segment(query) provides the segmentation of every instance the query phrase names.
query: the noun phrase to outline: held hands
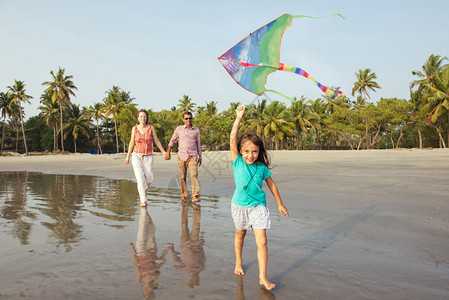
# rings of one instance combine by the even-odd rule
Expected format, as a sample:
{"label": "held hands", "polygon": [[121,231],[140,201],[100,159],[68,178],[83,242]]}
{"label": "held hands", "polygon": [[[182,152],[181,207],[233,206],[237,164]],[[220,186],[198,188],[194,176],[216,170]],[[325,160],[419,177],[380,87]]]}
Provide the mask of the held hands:
{"label": "held hands", "polygon": [[167,151],[168,152],[165,152],[164,156],[165,160],[170,160],[171,158],[171,153]]}

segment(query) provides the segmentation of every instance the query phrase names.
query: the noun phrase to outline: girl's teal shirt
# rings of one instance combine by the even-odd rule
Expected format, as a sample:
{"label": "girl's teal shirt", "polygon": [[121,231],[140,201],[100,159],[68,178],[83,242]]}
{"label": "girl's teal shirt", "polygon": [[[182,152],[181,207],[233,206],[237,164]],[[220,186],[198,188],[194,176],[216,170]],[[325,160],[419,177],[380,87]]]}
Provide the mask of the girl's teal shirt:
{"label": "girl's teal shirt", "polygon": [[240,153],[235,161],[231,164],[233,168],[236,188],[231,202],[241,206],[250,207],[261,205],[266,206],[266,194],[262,189],[263,181],[270,177],[272,173],[264,163],[247,164],[244,160]]}

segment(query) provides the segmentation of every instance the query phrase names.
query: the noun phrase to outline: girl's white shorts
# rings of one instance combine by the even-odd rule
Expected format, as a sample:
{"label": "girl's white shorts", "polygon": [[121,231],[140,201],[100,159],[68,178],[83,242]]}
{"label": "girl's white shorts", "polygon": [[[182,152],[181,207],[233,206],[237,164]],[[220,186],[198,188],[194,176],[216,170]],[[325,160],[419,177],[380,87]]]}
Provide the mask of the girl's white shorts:
{"label": "girl's white shorts", "polygon": [[270,216],[269,211],[267,207],[262,205],[252,207],[248,207],[240,206],[236,204],[232,203],[231,208],[232,218],[233,218],[236,229],[241,230],[265,229],[269,229],[271,225]]}

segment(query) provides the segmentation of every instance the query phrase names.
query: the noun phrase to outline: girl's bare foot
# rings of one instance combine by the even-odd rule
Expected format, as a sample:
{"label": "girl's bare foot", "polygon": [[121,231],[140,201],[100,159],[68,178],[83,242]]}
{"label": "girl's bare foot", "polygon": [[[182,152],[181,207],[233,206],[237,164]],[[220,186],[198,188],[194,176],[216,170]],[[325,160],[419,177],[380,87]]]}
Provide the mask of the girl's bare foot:
{"label": "girl's bare foot", "polygon": [[264,286],[266,290],[271,290],[275,288],[276,284],[272,283],[266,279],[261,279],[260,278],[259,283]]}
{"label": "girl's bare foot", "polygon": [[245,274],[241,265],[238,266],[237,264],[235,267],[234,274],[238,275],[242,275],[243,276]]}
{"label": "girl's bare foot", "polygon": [[140,204],[140,207],[145,207],[148,205],[146,204],[148,203],[144,202]]}

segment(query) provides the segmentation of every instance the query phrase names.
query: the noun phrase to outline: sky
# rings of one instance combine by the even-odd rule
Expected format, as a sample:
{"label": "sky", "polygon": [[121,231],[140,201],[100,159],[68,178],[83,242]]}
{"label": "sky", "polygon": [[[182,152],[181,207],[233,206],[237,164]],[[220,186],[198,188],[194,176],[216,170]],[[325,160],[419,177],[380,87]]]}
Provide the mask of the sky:
{"label": "sky", "polygon": [[[295,19],[282,38],[281,62],[304,69],[323,85],[338,87],[350,98],[358,70],[369,68],[376,74],[380,89],[370,94],[372,103],[386,97],[409,98],[409,84],[418,77],[412,75],[411,70],[422,70],[422,66],[431,54],[449,56],[448,20],[449,1],[382,0],[372,1],[344,0],[340,1],[266,0],[233,0],[221,1],[205,0],[187,1],[183,0],[159,1],[148,0],[106,1],[84,0],[71,1],[59,0],[0,0],[0,91],[4,92],[18,80],[24,81],[27,95],[32,95],[31,104],[24,104],[26,117],[37,115],[41,95],[46,87],[41,83],[53,80],[49,72],[64,68],[66,75],[71,75],[77,88],[73,103],[88,106],[103,100],[114,85],[130,93],[138,107],[158,111],[176,106],[184,95],[188,95],[195,104],[205,106],[206,102],[217,101],[219,111],[228,109],[231,102],[251,103],[255,101],[255,95],[238,86],[216,59],[248,34],[285,13],[294,15],[323,16],[339,13],[347,18]],[[291,97],[304,97],[314,100],[323,95],[312,81],[291,73],[278,71],[269,75],[265,88],[276,90]],[[269,93],[270,100],[289,101]]]}

